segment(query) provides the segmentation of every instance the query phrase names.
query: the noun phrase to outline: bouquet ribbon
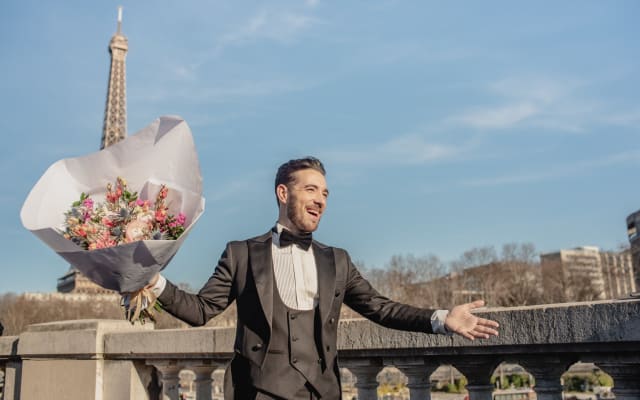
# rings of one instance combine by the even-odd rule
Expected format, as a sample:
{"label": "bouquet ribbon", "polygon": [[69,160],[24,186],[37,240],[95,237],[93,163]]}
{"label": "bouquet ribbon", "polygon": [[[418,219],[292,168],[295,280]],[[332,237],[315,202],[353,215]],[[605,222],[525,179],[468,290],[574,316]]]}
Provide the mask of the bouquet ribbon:
{"label": "bouquet ribbon", "polygon": [[153,312],[156,304],[157,297],[153,291],[147,287],[145,287],[137,291],[131,293],[123,294],[121,301],[121,304],[125,311],[125,318],[132,322],[139,320],[144,322],[147,318],[155,322],[155,316]]}

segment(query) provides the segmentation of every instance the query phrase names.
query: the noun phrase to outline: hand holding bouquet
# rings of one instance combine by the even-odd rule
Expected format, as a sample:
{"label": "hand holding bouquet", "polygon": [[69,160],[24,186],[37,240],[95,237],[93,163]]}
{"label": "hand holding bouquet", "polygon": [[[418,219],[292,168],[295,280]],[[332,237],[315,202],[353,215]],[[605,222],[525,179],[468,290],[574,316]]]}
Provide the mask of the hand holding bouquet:
{"label": "hand holding bouquet", "polygon": [[[101,249],[142,240],[176,240],[185,230],[184,225],[187,218],[182,212],[175,216],[169,212],[166,200],[169,190],[163,183],[156,196],[155,203],[139,198],[138,193],[130,191],[124,178],[118,176],[115,186],[108,182],[106,189],[106,201],[96,204],[90,195],[83,192],[78,200],[73,203],[71,209],[65,213],[63,236],[87,250]],[[144,288],[123,297],[122,305],[125,309],[127,319],[134,321],[139,319],[143,322],[147,319],[155,320],[153,313],[156,299],[152,292]]]}
{"label": "hand holding bouquet", "polygon": [[[204,199],[202,195],[202,180],[192,135],[186,123],[178,117],[162,117],[136,134],[101,151],[81,157],[60,160],[50,167],[32,189],[21,210],[22,224],[91,280],[101,286],[125,294],[124,303],[130,321],[144,314],[141,307],[150,310],[156,302],[144,288],[154,275],[166,267],[178,250],[193,225],[204,211]],[[131,191],[128,187],[139,188],[140,193]],[[136,294],[143,294],[140,298],[130,297]]]}

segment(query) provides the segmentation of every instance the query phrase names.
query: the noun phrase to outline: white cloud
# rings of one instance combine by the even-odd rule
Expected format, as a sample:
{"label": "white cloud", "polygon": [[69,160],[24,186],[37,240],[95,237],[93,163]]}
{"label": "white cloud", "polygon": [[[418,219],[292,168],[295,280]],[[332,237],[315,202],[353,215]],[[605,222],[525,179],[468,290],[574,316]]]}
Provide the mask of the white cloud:
{"label": "white cloud", "polygon": [[550,180],[575,176],[593,169],[607,167],[615,165],[638,163],[640,162],[640,148],[628,151],[606,155],[598,159],[580,161],[569,164],[554,165],[542,170],[512,174],[507,174],[501,176],[468,180],[461,182],[463,186],[473,186],[477,187],[509,185],[512,184],[520,184]]}
{"label": "white cloud", "polygon": [[287,78],[283,79],[259,80],[241,80],[230,82],[220,85],[205,86],[200,82],[194,82],[194,85],[181,85],[178,87],[155,87],[138,94],[130,97],[130,102],[161,102],[170,99],[180,98],[196,102],[229,102],[247,98],[264,97],[306,90],[317,85],[317,82],[291,79]]}
{"label": "white cloud", "polygon": [[405,135],[385,142],[356,150],[336,150],[325,152],[324,158],[340,163],[377,164],[421,164],[448,160],[457,156],[468,146],[464,145],[459,147],[429,142],[419,135]]}
{"label": "white cloud", "polygon": [[627,126],[638,126],[640,123],[640,109],[625,111],[619,111],[612,114],[603,118],[603,121],[614,125]]}
{"label": "white cloud", "polygon": [[553,80],[544,78],[526,77],[504,79],[488,84],[486,91],[503,99],[503,103],[496,106],[471,109],[449,118],[448,121],[478,129],[505,129],[527,124],[533,126],[565,132],[582,132],[591,123],[595,122],[598,114],[602,110],[602,106],[595,101],[587,99],[579,92],[586,85],[582,82],[577,80]]}
{"label": "white cloud", "polygon": [[180,80],[192,81],[197,78],[196,73],[199,66],[200,65],[195,64],[191,65],[179,65],[174,68],[174,73],[176,78]]}
{"label": "white cloud", "polygon": [[225,201],[232,197],[236,197],[242,194],[245,195],[254,191],[258,188],[261,190],[265,183],[270,181],[270,170],[269,172],[261,170],[252,173],[248,173],[243,176],[236,176],[224,184],[217,186],[214,185],[215,189],[206,193],[206,198],[208,202],[216,202]]}
{"label": "white cloud", "polygon": [[217,42],[215,50],[219,52],[225,48],[231,46],[235,46],[261,40],[268,40],[283,43],[289,43],[295,41],[301,33],[305,31],[318,22],[317,19],[309,15],[288,11],[264,10],[260,10],[236,29],[221,36]]}
{"label": "white cloud", "polygon": [[458,150],[455,147],[441,144],[426,142],[424,138],[416,135],[410,135],[397,138],[390,141],[378,147],[378,153],[395,162],[413,163],[417,164],[422,163],[447,159],[458,154]]}
{"label": "white cloud", "polygon": [[528,103],[520,103],[501,106],[494,108],[485,108],[467,112],[459,116],[454,117],[450,120],[457,122],[476,128],[505,128],[510,127],[538,114],[539,110],[535,105]]}
{"label": "white cloud", "polygon": [[489,84],[488,89],[491,92],[510,99],[523,99],[540,104],[550,104],[568,96],[584,85],[582,81],[568,79],[558,80],[554,80],[546,78],[532,77],[520,77],[518,78],[506,78]]}
{"label": "white cloud", "polygon": [[258,97],[267,96],[303,90],[314,85],[314,84],[287,79],[273,79],[275,80],[255,81],[251,81],[247,80],[234,82],[225,86],[210,88],[202,92],[202,96],[210,100],[224,101],[237,98]]}

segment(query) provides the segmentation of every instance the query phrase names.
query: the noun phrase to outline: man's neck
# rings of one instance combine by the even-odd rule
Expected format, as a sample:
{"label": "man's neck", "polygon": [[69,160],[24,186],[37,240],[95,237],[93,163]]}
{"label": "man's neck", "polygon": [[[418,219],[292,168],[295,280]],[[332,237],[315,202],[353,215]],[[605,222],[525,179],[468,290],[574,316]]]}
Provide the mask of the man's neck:
{"label": "man's neck", "polygon": [[300,234],[301,232],[287,219],[285,220],[280,218],[277,222],[282,228],[287,230],[295,234]]}

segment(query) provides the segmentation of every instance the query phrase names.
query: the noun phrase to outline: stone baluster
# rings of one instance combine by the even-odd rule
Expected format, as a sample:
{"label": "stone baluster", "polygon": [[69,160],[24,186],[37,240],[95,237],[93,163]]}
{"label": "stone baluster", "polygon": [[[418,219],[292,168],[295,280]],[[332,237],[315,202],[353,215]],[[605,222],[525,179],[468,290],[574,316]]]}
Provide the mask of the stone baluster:
{"label": "stone baluster", "polygon": [[355,359],[347,360],[341,363],[345,367],[356,377],[355,387],[357,388],[358,394],[358,400],[377,400],[378,397],[377,392],[378,385],[377,376],[383,367],[379,359],[370,358],[372,359]]}
{"label": "stone baluster", "polygon": [[492,373],[500,362],[500,360],[493,356],[488,357],[472,356],[465,356],[459,360],[455,359],[454,366],[467,378],[467,382],[466,388],[469,393],[470,400],[492,400],[492,394],[494,387],[490,381]]}
{"label": "stone baluster", "polygon": [[431,392],[430,375],[440,366],[437,361],[421,358],[408,357],[391,361],[407,378],[407,386],[409,390],[411,400],[431,400]]}
{"label": "stone baluster", "polygon": [[535,385],[534,389],[538,400],[560,400],[563,398],[562,393],[561,376],[568,368],[571,365],[578,360],[574,356],[569,357],[560,354],[558,355],[533,355],[521,356],[518,363],[528,370],[535,378]]}
{"label": "stone baluster", "polygon": [[153,362],[152,365],[158,370],[161,387],[162,387],[161,400],[179,400],[179,373],[181,368],[174,362]]}
{"label": "stone baluster", "polygon": [[4,399],[3,398],[3,395],[5,383],[5,362],[4,360],[0,360],[0,400]]}
{"label": "stone baluster", "polygon": [[0,396],[0,399],[5,400],[19,400],[21,397],[21,391],[22,377],[21,379],[22,371],[22,361],[8,361],[5,367],[4,374],[4,386],[2,389],[2,396]]}
{"label": "stone baluster", "polygon": [[212,375],[213,371],[218,367],[215,365],[200,365],[196,366],[190,366],[189,369],[195,373],[194,387],[196,394],[196,400],[210,400],[212,397],[212,381],[213,383]]}
{"label": "stone baluster", "polygon": [[623,400],[640,399],[640,354],[627,359],[616,357],[609,355],[606,361],[596,363],[601,369],[612,377],[614,381],[613,393],[615,394],[617,400]]}
{"label": "stone baluster", "polygon": [[212,385],[213,389],[212,388],[213,394],[213,399],[217,399],[221,400],[223,396],[223,390],[225,369],[224,368],[225,364],[221,364],[222,367],[215,370],[212,376],[213,381]]}

